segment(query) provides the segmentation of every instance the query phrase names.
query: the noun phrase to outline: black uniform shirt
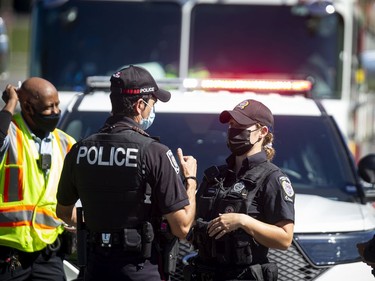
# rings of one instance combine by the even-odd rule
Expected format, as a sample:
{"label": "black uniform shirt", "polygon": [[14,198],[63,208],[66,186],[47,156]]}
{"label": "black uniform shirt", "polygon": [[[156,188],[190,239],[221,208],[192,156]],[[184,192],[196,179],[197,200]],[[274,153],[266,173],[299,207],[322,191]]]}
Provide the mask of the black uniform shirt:
{"label": "black uniform shirt", "polygon": [[[277,170],[270,175],[258,192],[249,208],[249,215],[266,223],[274,224],[282,220],[289,220],[294,222],[295,218],[294,201],[295,195],[290,181],[281,170]],[[246,171],[259,164],[267,160],[265,150],[258,153],[246,158],[243,162],[242,166],[237,176],[236,176],[232,170],[234,163],[233,157],[228,157],[227,162],[229,169],[226,180],[230,177],[233,181],[243,175]]]}
{"label": "black uniform shirt", "polygon": [[[156,207],[157,215],[163,215],[181,209],[189,203],[186,189],[181,179],[178,165],[172,153],[168,147],[156,141],[150,144],[145,152],[145,169],[148,176],[147,180],[152,189],[152,200]],[[75,204],[79,198],[80,188],[76,183],[75,176],[80,174],[76,169],[77,147],[79,147],[79,141],[66,156],[57,194],[58,203],[66,206]],[[122,125],[137,126],[139,125],[131,119],[124,117],[120,119],[111,117],[106,121],[110,125],[116,125],[120,120]],[[111,173],[94,176],[105,184],[105,180]],[[108,216],[104,217],[107,210],[102,210],[103,217],[95,220],[108,220]],[[86,202],[81,197],[83,208],[86,209],[85,204],[96,204],[91,202]],[[94,208],[94,206],[88,206],[88,209]],[[96,217],[101,216],[97,211]],[[100,206],[95,206],[95,208],[100,208]],[[112,199],[115,203],[116,198]]]}
{"label": "black uniform shirt", "polygon": [[[273,225],[283,220],[294,222],[295,217],[294,208],[294,192],[291,184],[289,180],[278,167],[271,164],[264,171],[262,175],[256,167],[268,161],[264,150],[249,157],[245,158],[238,173],[235,173],[235,156],[231,155],[227,160],[227,165],[219,166],[217,170],[218,174],[213,181],[208,176],[202,183],[197,193],[197,216],[205,221],[209,221],[215,217],[220,213],[233,212],[245,212],[250,216],[260,221]],[[262,264],[268,262],[267,254],[268,248],[257,242],[248,235],[241,229],[235,231],[228,234],[230,239],[219,240],[215,245],[217,253],[213,256],[212,243],[207,243],[206,239],[217,240],[207,237],[206,233],[202,234],[201,228],[196,227],[195,237],[199,237],[194,242],[198,248],[198,253],[204,262],[212,262],[210,258],[214,259],[214,263],[218,262],[220,264],[225,260],[224,264],[230,263],[253,264],[259,263]],[[248,242],[251,249],[251,255],[247,252],[241,251],[236,245],[246,245],[245,242]],[[243,184],[247,186],[249,191],[253,191],[248,194],[242,192]],[[216,197],[215,193],[220,185],[221,193]],[[256,185],[250,183],[250,179],[256,181]],[[224,259],[220,255],[216,256],[219,252],[226,258]],[[237,238],[241,243],[234,242]],[[242,199],[239,200],[239,191]],[[210,175],[211,170],[206,173]],[[214,202],[210,200],[219,200]]]}

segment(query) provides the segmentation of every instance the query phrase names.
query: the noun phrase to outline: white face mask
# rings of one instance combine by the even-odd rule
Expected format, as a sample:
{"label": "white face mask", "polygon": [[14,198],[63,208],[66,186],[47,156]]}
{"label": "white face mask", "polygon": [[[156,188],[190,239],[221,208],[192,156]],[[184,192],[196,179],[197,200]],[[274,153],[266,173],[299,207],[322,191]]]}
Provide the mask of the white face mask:
{"label": "white face mask", "polygon": [[151,126],[155,118],[155,108],[150,106],[147,102],[143,100],[144,103],[151,108],[151,111],[149,115],[146,119],[144,118],[141,119],[140,124],[141,129],[146,130]]}

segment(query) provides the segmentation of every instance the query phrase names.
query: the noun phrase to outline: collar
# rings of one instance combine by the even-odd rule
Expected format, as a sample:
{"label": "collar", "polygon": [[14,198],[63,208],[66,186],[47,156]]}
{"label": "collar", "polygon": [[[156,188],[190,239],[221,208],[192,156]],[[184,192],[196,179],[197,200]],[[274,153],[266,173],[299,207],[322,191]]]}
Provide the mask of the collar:
{"label": "collar", "polygon": [[[149,137],[151,136],[142,129],[141,128],[139,123],[138,123],[133,119],[129,117],[121,115],[117,115],[115,116],[110,116],[106,121],[104,125],[99,131],[100,132],[109,132],[116,128],[117,127],[121,128],[122,127],[127,127],[145,136]],[[156,137],[152,137],[155,139],[159,141],[160,140]]]}
{"label": "collar", "polygon": [[[257,165],[266,161],[267,161],[267,156],[265,151],[263,150],[253,155],[249,156],[244,159],[242,163],[242,167],[247,167],[245,168],[250,169]],[[234,170],[235,160],[235,155],[231,154],[226,160],[228,167],[230,170]]]}
{"label": "collar", "polygon": [[53,138],[53,135],[50,133],[45,137],[42,139],[41,140],[38,136],[31,132],[31,136],[34,141],[38,143],[41,143],[42,141],[45,142],[51,142]]}
{"label": "collar", "polygon": [[128,125],[131,127],[135,126],[139,127],[139,125],[136,121],[129,117],[121,115],[116,115],[108,117],[105,123],[105,126],[111,126],[115,125],[115,124],[120,122],[124,124]]}

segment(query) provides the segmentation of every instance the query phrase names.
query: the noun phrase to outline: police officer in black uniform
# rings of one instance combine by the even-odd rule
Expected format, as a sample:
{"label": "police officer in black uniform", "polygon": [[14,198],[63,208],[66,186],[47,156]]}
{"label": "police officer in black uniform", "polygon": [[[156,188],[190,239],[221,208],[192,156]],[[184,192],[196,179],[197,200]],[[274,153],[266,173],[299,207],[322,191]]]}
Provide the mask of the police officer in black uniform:
{"label": "police officer in black uniform", "polygon": [[204,178],[197,192],[197,219],[193,229],[192,242],[199,254],[190,260],[190,265],[185,268],[186,280],[277,280],[277,265],[267,259],[268,248],[273,248],[285,250],[291,245],[294,228],[294,193],[290,180],[278,167],[270,162],[275,152],[272,147],[274,120],[272,113],[265,105],[255,100],[246,100],[238,104],[232,111],[223,111],[220,115],[220,122],[229,124],[227,143],[231,153],[227,160],[226,165],[212,167],[206,170]]}
{"label": "police officer in black uniform", "polygon": [[74,207],[77,200],[81,200],[84,216],[84,221],[87,231],[87,263],[85,269],[84,280],[167,280],[169,272],[165,265],[160,264],[160,257],[172,255],[167,251],[172,247],[167,242],[185,238],[195,219],[196,161],[192,156],[183,156],[181,148],[177,151],[180,163],[180,167],[169,148],[149,136],[145,131],[151,125],[155,115],[154,107],[157,100],[167,102],[171,96],[169,92],[159,88],[151,75],[146,69],[136,66],[129,66],[111,76],[111,90],[112,116],[107,119],[103,128],[97,133],[78,142],[66,157],[59,185],[57,197],[58,201],[57,214],[66,222],[71,224],[76,222]]}

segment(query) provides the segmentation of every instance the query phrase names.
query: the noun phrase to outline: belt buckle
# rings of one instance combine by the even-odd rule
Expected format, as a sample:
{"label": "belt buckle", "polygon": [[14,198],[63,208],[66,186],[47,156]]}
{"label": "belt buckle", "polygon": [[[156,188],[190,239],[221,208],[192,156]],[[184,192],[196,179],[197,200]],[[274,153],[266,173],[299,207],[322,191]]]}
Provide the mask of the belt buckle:
{"label": "belt buckle", "polygon": [[112,239],[113,241],[112,234],[110,233],[101,233],[100,236],[100,241],[101,247],[109,248],[112,247]]}

